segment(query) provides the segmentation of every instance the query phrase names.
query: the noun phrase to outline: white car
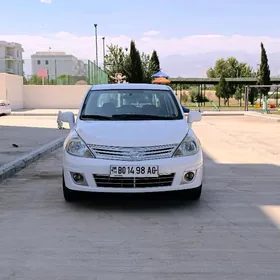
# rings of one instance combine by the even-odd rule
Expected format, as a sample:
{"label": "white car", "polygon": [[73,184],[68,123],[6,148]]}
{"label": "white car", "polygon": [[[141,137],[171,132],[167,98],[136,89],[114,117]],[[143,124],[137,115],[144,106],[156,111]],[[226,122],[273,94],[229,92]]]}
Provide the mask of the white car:
{"label": "white car", "polygon": [[11,113],[11,109],[10,104],[8,100],[0,100],[0,115],[10,115]]}
{"label": "white car", "polygon": [[76,122],[73,112],[59,113],[58,121],[69,123],[71,130],[64,143],[63,150],[63,193],[66,201],[74,201],[77,197],[77,191],[86,192],[119,193],[144,193],[188,190],[187,194],[194,200],[198,200],[201,195],[203,175],[203,157],[200,142],[194,133],[191,127],[192,122],[201,121],[201,112],[191,111],[186,118],[180,103],[175,94],[169,86],[148,84],[108,84],[92,86],[86,94],[80,108]]}

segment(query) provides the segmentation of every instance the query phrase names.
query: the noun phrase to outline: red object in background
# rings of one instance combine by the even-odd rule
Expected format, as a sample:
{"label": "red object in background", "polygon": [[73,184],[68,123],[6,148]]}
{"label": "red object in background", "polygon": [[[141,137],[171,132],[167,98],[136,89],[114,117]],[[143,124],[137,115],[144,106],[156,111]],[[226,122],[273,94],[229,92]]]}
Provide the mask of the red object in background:
{"label": "red object in background", "polygon": [[40,77],[44,78],[48,77],[48,73],[47,69],[39,69],[37,72],[37,76]]}
{"label": "red object in background", "polygon": [[276,108],[276,105],[272,104],[270,104],[270,108]]}

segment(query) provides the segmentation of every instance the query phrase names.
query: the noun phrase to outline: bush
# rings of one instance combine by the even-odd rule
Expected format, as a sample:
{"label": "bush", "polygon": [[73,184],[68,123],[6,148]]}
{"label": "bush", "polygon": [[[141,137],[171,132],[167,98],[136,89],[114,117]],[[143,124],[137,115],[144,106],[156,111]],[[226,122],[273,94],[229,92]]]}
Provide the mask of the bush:
{"label": "bush", "polygon": [[189,98],[190,97],[186,94],[185,93],[181,94],[180,98],[182,103],[187,103]]}
{"label": "bush", "polygon": [[195,89],[191,89],[190,93],[191,101],[191,102],[196,103],[209,102],[209,100],[205,95],[205,97],[200,95]]}

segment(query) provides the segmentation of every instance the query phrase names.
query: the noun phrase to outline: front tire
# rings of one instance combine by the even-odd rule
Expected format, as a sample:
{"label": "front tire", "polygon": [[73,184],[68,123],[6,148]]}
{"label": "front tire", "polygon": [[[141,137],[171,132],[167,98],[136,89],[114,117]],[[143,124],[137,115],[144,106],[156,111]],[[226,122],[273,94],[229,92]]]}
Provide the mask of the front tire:
{"label": "front tire", "polygon": [[63,192],[64,198],[66,202],[73,202],[77,200],[77,192],[69,189],[67,188],[65,183],[64,174],[63,177]]}

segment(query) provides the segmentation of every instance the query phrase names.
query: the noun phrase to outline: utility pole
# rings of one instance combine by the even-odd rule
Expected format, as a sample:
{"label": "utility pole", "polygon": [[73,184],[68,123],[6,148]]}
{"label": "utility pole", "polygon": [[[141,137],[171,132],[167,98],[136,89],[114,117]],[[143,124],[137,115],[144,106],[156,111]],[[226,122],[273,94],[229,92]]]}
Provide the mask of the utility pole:
{"label": "utility pole", "polygon": [[97,34],[97,24],[94,24],[95,30],[95,38],[96,52],[96,64],[98,67],[98,49]]}
{"label": "utility pole", "polygon": [[103,42],[103,70],[105,70],[105,37],[102,38]]}

